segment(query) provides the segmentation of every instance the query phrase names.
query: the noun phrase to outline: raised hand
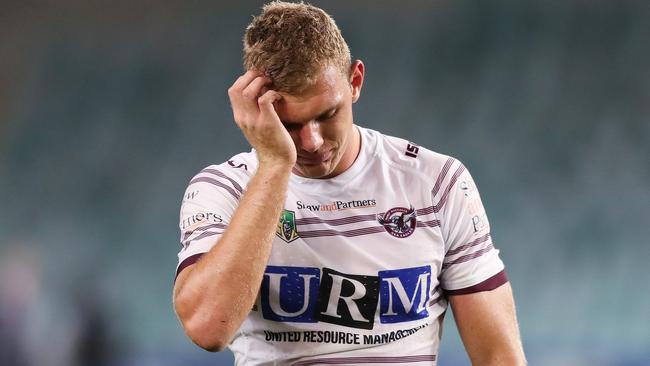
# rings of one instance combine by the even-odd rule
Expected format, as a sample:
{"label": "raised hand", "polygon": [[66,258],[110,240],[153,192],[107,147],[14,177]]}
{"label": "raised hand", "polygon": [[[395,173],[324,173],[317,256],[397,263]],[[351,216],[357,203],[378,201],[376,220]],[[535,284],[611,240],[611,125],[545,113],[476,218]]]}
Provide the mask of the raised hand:
{"label": "raised hand", "polygon": [[295,163],[297,154],[295,146],[291,137],[282,123],[276,112],[273,104],[282,98],[280,94],[273,90],[267,89],[272,80],[259,71],[249,70],[235,81],[228,91],[235,122],[242,131],[245,137],[257,152],[260,166],[265,165],[285,164],[292,167]]}

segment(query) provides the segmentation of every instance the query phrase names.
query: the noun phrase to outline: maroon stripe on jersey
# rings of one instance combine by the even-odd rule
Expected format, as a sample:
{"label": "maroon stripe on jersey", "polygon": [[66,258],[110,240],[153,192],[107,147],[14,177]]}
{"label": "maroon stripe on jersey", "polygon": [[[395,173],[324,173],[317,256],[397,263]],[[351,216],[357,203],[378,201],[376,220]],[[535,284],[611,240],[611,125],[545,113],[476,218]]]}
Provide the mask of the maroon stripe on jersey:
{"label": "maroon stripe on jersey", "polygon": [[377,219],[377,215],[373,214],[362,215],[352,216],[335,219],[324,219],[317,217],[308,217],[296,219],[295,221],[297,225],[320,224],[327,224],[333,226],[337,226],[354,223],[366,221],[374,221]]}
{"label": "maroon stripe on jersey", "polygon": [[314,359],[302,361],[292,364],[292,366],[301,366],[321,364],[328,364],[349,365],[358,364],[381,363],[405,363],[428,362],[436,360],[436,355],[415,355],[413,356],[377,356],[355,357],[347,357],[325,358]]}
{"label": "maroon stripe on jersey", "polygon": [[384,232],[385,230],[383,226],[372,226],[374,227],[369,227],[345,231],[329,230],[298,231],[299,237],[304,238],[324,237],[333,236],[353,237],[357,236],[366,235],[377,233]]}
{"label": "maroon stripe on jersey", "polygon": [[416,225],[416,227],[435,227],[440,226],[440,221],[438,220],[432,220],[428,221],[418,221]]}
{"label": "maroon stripe on jersey", "polygon": [[438,192],[444,179],[455,159],[451,158],[448,158],[448,159],[445,163],[442,170],[437,179],[433,189],[432,192],[432,196],[435,196]]}
{"label": "maroon stripe on jersey", "polygon": [[213,178],[207,177],[198,177],[193,179],[192,179],[189,184],[190,185],[199,182],[205,182],[223,188],[227,191],[234,197],[238,200],[240,199],[240,195],[231,187]]}
{"label": "maroon stripe on jersey", "polygon": [[466,288],[454,290],[445,290],[446,295],[461,295],[468,294],[485,291],[490,291],[499,287],[504,284],[508,282],[508,278],[504,269],[495,275],[480,283]]}
{"label": "maroon stripe on jersey", "polygon": [[479,257],[493,249],[494,249],[493,245],[490,243],[489,245],[482,249],[472,253],[460,257],[452,261],[446,262],[443,263],[442,270],[444,270],[453,265],[460,264]]}
{"label": "maroon stripe on jersey", "polygon": [[459,166],[454,174],[451,179],[450,182],[445,190],[445,191],[438,204],[434,205],[434,212],[439,212],[447,201],[449,193],[455,184],[458,178],[463,172],[466,168],[462,165],[460,166]]}
{"label": "maroon stripe on jersey", "polygon": [[187,240],[181,242],[181,243],[184,247],[189,245],[192,241],[196,241],[204,238],[209,237],[223,233],[223,231],[207,231],[194,237]]}
{"label": "maroon stripe on jersey", "polygon": [[241,194],[243,193],[243,190],[241,186],[237,182],[220,171],[215,169],[205,168],[198,174],[203,173],[213,174],[228,180],[229,181],[230,181],[234,188]]}
{"label": "maroon stripe on jersey", "polygon": [[444,293],[439,284],[438,284],[433,291],[433,294],[431,299],[429,301],[427,305],[432,306],[438,303],[444,299]]}
{"label": "maroon stripe on jersey", "polygon": [[189,266],[196,263],[205,253],[200,253],[191,256],[183,260],[178,267],[176,271],[175,277],[176,279],[182,270],[183,270]]}
{"label": "maroon stripe on jersey", "polygon": [[431,306],[435,305],[444,300],[444,296],[441,294],[438,295],[438,296],[429,300],[429,304],[427,305]]}
{"label": "maroon stripe on jersey", "polygon": [[490,233],[488,233],[470,242],[448,251],[445,255],[445,257],[447,257],[455,255],[469,248],[473,247],[477,245],[485,242],[491,238]]}
{"label": "maroon stripe on jersey", "polygon": [[[353,216],[335,219],[324,219],[317,217],[309,217],[296,219],[295,221],[297,225],[322,224],[333,226],[337,226],[361,222],[368,221],[376,221],[378,216],[382,216],[386,213],[383,212],[378,214],[370,214]],[[416,209],[416,215],[426,215],[428,209],[429,213],[433,212],[433,206],[423,209]],[[422,226],[434,227],[440,225],[438,220],[424,221]],[[420,222],[418,222],[418,226],[420,226]]]}
{"label": "maroon stripe on jersey", "polygon": [[190,231],[185,232],[183,236],[182,241],[186,241],[188,237],[195,233],[201,232],[210,229],[216,228],[221,229],[225,229],[227,226],[223,224],[215,223],[216,224],[212,224],[201,226]]}
{"label": "maroon stripe on jersey", "polygon": [[433,213],[434,211],[434,206],[429,206],[429,207],[418,209],[416,210],[416,214],[419,216],[427,215]]}

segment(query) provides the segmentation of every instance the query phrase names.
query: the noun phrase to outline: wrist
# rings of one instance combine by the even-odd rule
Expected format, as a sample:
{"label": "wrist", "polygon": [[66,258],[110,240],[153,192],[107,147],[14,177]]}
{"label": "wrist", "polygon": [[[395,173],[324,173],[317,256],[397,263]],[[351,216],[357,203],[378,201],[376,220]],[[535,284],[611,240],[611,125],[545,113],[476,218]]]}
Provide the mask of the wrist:
{"label": "wrist", "polygon": [[259,164],[257,170],[257,174],[262,173],[275,175],[277,174],[284,175],[288,176],[291,172],[295,163],[291,161],[276,160],[270,159],[260,159]]}

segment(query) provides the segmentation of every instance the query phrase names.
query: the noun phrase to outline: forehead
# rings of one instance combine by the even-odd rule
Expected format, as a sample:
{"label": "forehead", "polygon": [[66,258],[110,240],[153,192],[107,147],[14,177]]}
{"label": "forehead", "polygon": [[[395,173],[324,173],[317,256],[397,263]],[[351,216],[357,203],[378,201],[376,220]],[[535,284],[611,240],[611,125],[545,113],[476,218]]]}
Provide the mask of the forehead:
{"label": "forehead", "polygon": [[346,80],[338,69],[331,67],[327,67],[322,73],[315,83],[300,94],[292,94],[280,92],[282,99],[275,103],[275,108],[280,118],[284,122],[294,122],[296,123],[310,120],[329,109],[336,107],[343,101],[346,89]]}

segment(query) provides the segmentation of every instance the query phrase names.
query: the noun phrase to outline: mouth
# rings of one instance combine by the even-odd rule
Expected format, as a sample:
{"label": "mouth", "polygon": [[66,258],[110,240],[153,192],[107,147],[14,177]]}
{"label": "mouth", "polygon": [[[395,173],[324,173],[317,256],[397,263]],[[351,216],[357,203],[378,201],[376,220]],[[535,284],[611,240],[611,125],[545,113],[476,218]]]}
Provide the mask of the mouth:
{"label": "mouth", "polygon": [[333,152],[334,151],[330,150],[324,153],[313,155],[304,155],[298,154],[297,159],[297,163],[301,165],[318,165],[326,162],[330,160],[333,156]]}

